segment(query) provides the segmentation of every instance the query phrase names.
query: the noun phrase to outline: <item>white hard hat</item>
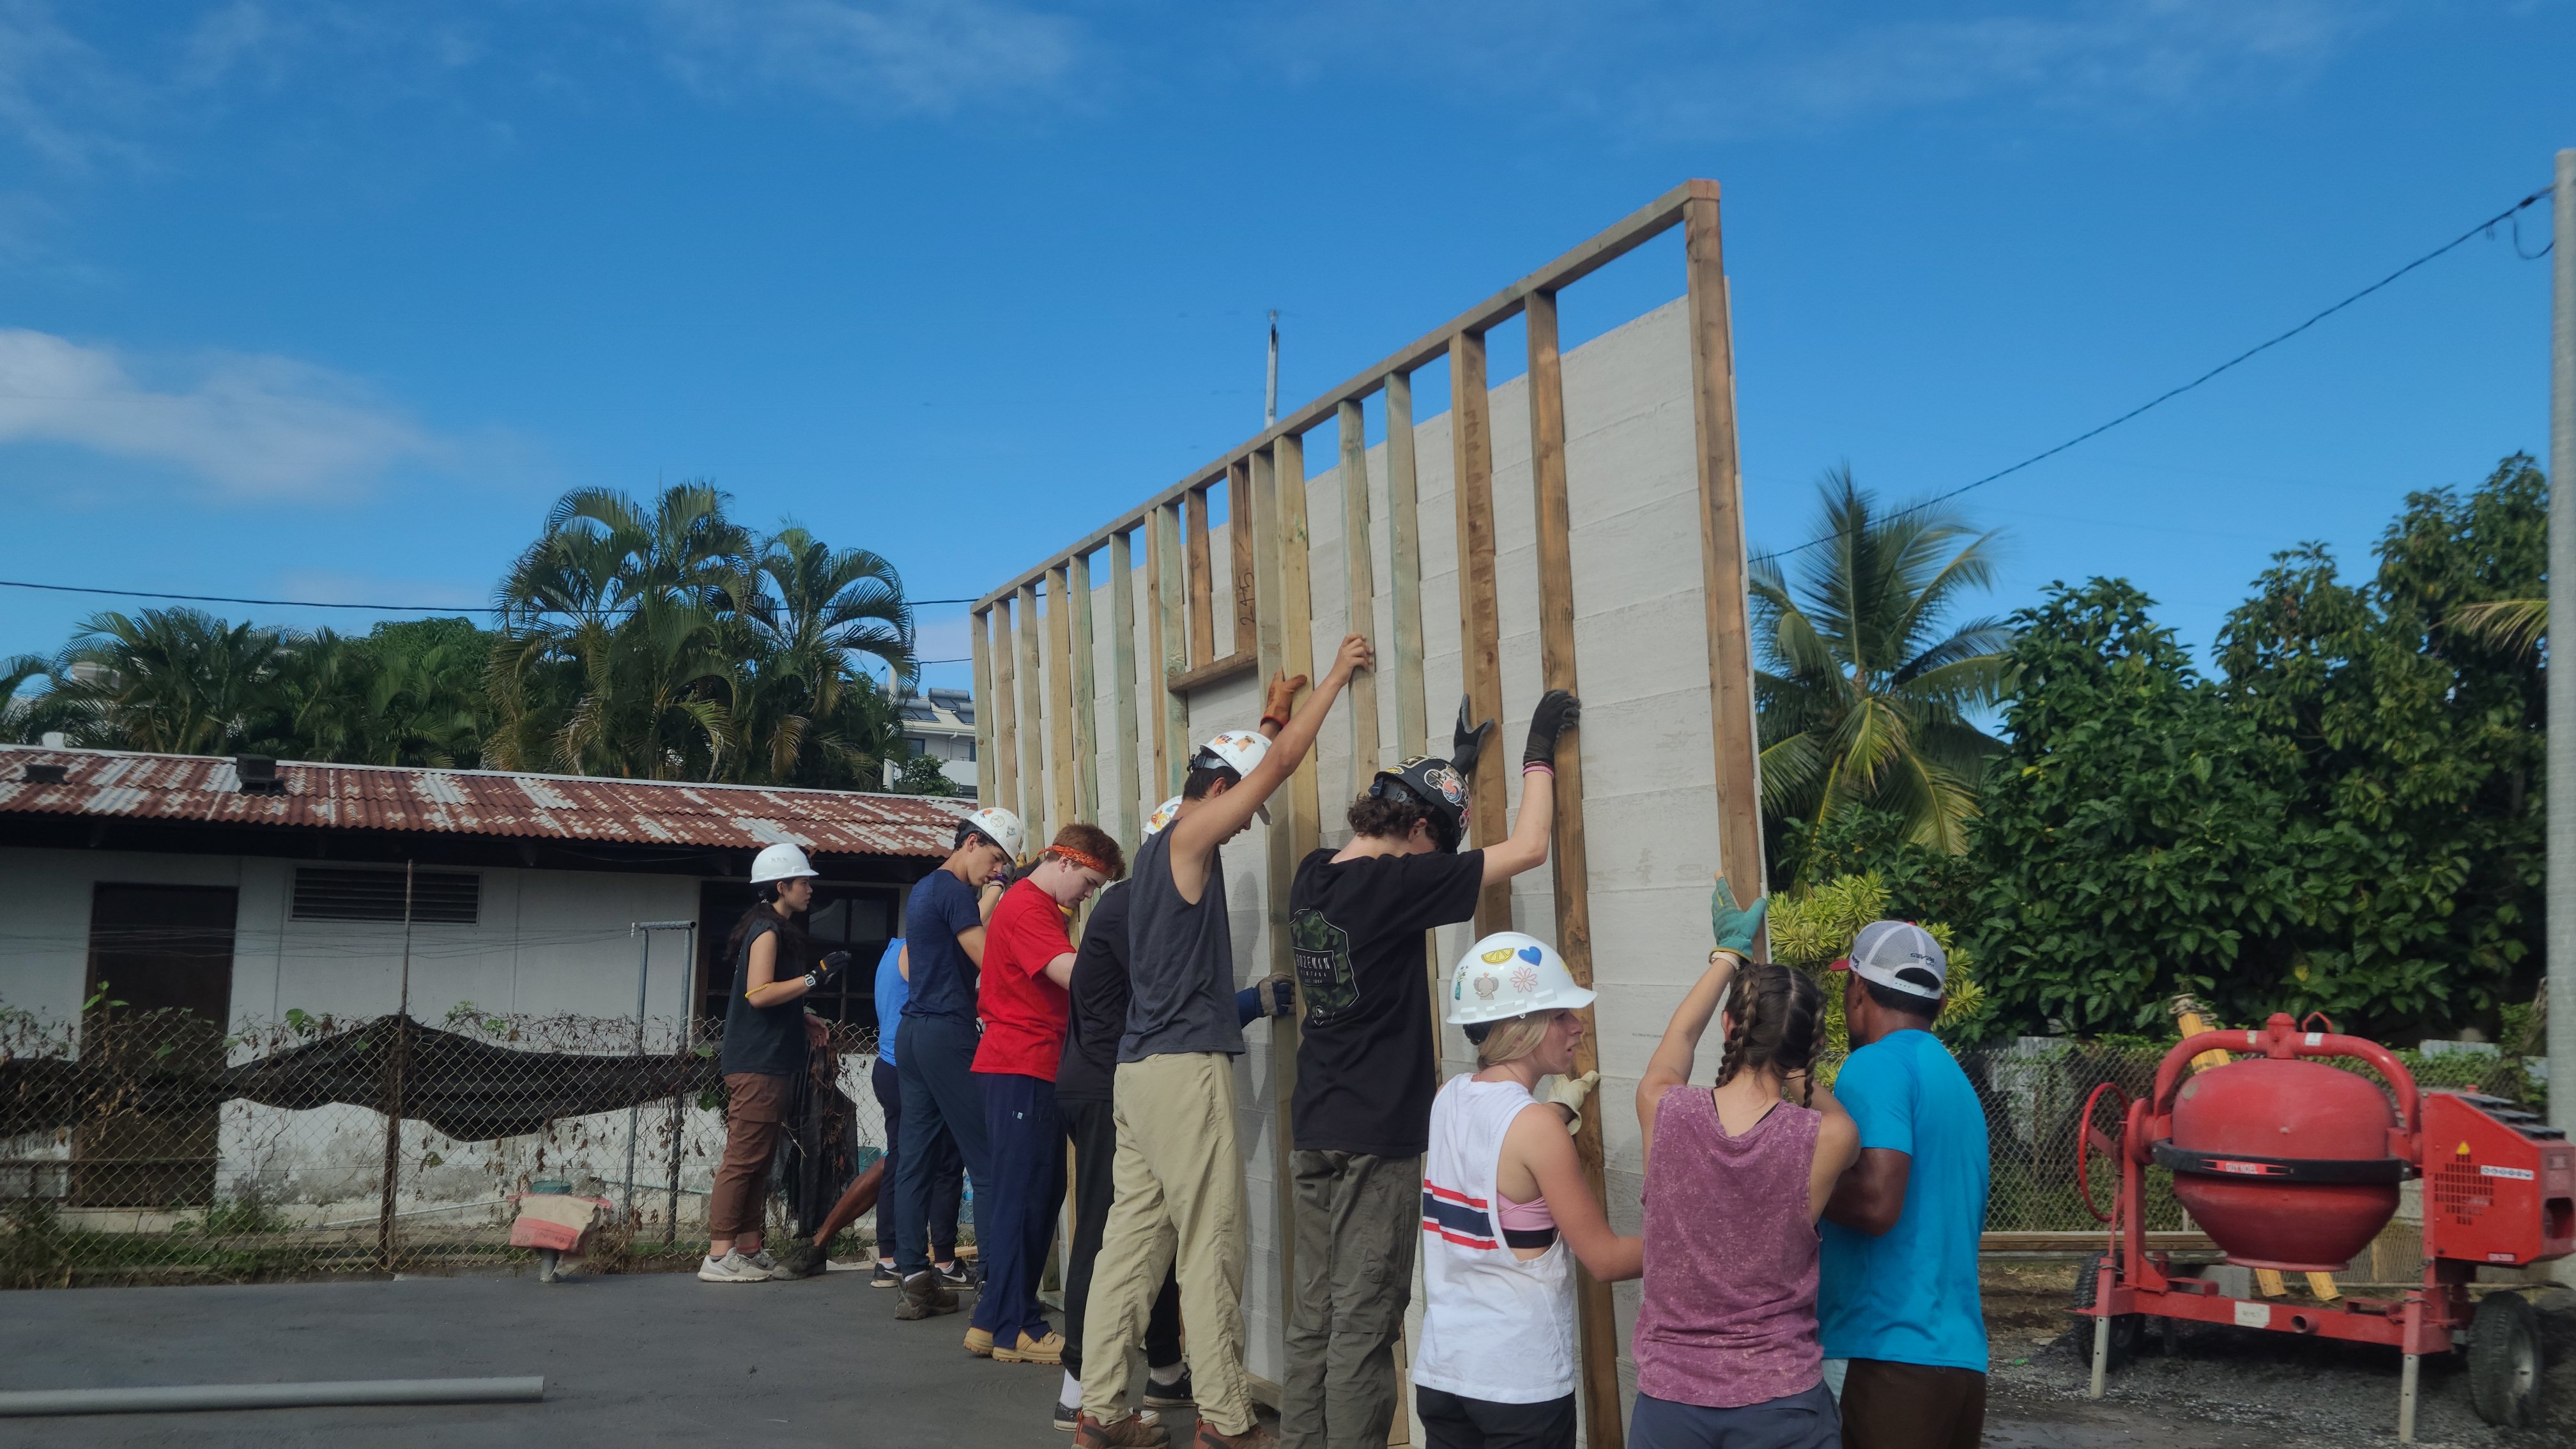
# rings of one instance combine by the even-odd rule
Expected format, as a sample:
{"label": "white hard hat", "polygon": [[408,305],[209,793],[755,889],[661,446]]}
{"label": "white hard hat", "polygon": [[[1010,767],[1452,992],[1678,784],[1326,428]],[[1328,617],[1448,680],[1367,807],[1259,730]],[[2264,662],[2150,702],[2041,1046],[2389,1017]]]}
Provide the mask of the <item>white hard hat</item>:
{"label": "white hard hat", "polygon": [[819,874],[811,866],[805,853],[796,845],[782,842],[769,845],[760,851],[755,858],[749,879],[754,884],[786,879],[815,877]]}
{"label": "white hard hat", "polygon": [[1146,819],[1143,834],[1149,838],[1166,828],[1176,817],[1184,797],[1175,795],[1156,807]]}
{"label": "white hard hat", "polygon": [[965,817],[962,824],[985,836],[1001,847],[1014,863],[1022,859],[1026,843],[1026,831],[1018,816],[1009,810],[998,807],[987,807],[975,811]]}
{"label": "white hard hat", "polygon": [[1490,935],[1475,943],[1459,961],[1454,972],[1447,1023],[1460,1026],[1498,1021],[1546,1010],[1581,1008],[1596,1000],[1594,991],[1577,985],[1559,955],[1545,943],[1525,933],[1507,931]]}
{"label": "white hard hat", "polygon": [[[1239,778],[1248,778],[1267,755],[1272,741],[1255,731],[1228,731],[1215,736],[1202,746],[1193,759],[1194,766],[1210,758],[1233,769]],[[1256,808],[1256,815],[1265,825],[1270,822],[1266,803]]]}

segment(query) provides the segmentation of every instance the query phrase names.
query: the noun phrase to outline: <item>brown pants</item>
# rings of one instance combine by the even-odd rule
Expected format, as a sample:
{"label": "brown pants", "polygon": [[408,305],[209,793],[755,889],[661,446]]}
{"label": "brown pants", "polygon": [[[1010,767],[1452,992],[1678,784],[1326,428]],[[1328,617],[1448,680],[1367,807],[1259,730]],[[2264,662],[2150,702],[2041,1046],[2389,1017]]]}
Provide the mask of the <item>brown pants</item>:
{"label": "brown pants", "polygon": [[1981,1440],[1986,1398],[1986,1374],[1963,1368],[1937,1367],[1855,1358],[1850,1361],[1840,1401],[1844,1449],[1976,1449]]}
{"label": "brown pants", "polygon": [[759,1231],[763,1222],[770,1166],[791,1099],[792,1079],[779,1075],[743,1072],[724,1076],[729,1093],[726,1145],[713,1184],[708,1211],[709,1241],[728,1242],[738,1236]]}

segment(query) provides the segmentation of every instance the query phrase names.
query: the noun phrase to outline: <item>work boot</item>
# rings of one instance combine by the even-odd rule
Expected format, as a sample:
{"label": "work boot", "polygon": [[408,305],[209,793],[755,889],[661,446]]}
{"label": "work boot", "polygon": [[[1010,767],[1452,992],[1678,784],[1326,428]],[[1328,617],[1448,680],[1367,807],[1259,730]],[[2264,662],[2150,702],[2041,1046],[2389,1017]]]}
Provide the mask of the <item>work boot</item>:
{"label": "work boot", "polygon": [[1013,1344],[993,1343],[990,1355],[998,1362],[1061,1365],[1064,1340],[1062,1333],[1050,1331],[1039,1338],[1033,1338],[1022,1330]]}
{"label": "work boot", "polygon": [[992,1358],[995,1354],[994,1336],[991,1330],[970,1326],[963,1339],[963,1348],[972,1355],[984,1358]]}
{"label": "work boot", "polygon": [[1135,1412],[1114,1423],[1105,1425],[1085,1411],[1079,1415],[1073,1437],[1074,1449],[1158,1449],[1169,1444],[1169,1433],[1156,1416]]}
{"label": "work boot", "polygon": [[893,1316],[902,1321],[913,1321],[953,1312],[957,1309],[956,1295],[938,1283],[936,1274],[928,1269],[914,1274],[904,1280],[898,1305]]}
{"label": "work boot", "polygon": [[1219,1433],[1207,1419],[1201,1418],[1198,1422],[1192,1449],[1278,1449],[1279,1440],[1276,1432],[1256,1420],[1247,1430],[1240,1434],[1230,1436]]}

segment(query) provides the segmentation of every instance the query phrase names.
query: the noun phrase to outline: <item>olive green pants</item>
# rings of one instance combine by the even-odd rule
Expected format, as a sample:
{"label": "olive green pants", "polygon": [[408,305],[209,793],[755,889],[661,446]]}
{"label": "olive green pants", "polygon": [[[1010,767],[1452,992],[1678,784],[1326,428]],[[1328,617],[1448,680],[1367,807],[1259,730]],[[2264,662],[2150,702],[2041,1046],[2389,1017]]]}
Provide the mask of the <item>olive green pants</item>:
{"label": "olive green pants", "polygon": [[1281,1449],[1383,1449],[1403,1402],[1394,1353],[1402,1334],[1422,1220],[1422,1158],[1300,1150],[1293,1152],[1295,1291],[1285,1332],[1281,1424]]}

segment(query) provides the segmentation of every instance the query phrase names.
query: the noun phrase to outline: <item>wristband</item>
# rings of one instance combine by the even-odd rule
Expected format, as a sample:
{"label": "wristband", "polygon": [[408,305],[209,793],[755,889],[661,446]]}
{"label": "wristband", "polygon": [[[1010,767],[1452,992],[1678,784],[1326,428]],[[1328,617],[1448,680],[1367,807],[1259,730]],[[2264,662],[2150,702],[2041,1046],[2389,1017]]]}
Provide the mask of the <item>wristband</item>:
{"label": "wristband", "polygon": [[1258,724],[1264,726],[1275,724],[1279,725],[1283,730],[1289,721],[1284,717],[1273,715],[1263,715]]}
{"label": "wristband", "polygon": [[1553,766],[1544,762],[1532,761],[1524,763],[1523,770],[1524,775],[1535,772],[1544,773],[1552,777],[1555,773]]}

